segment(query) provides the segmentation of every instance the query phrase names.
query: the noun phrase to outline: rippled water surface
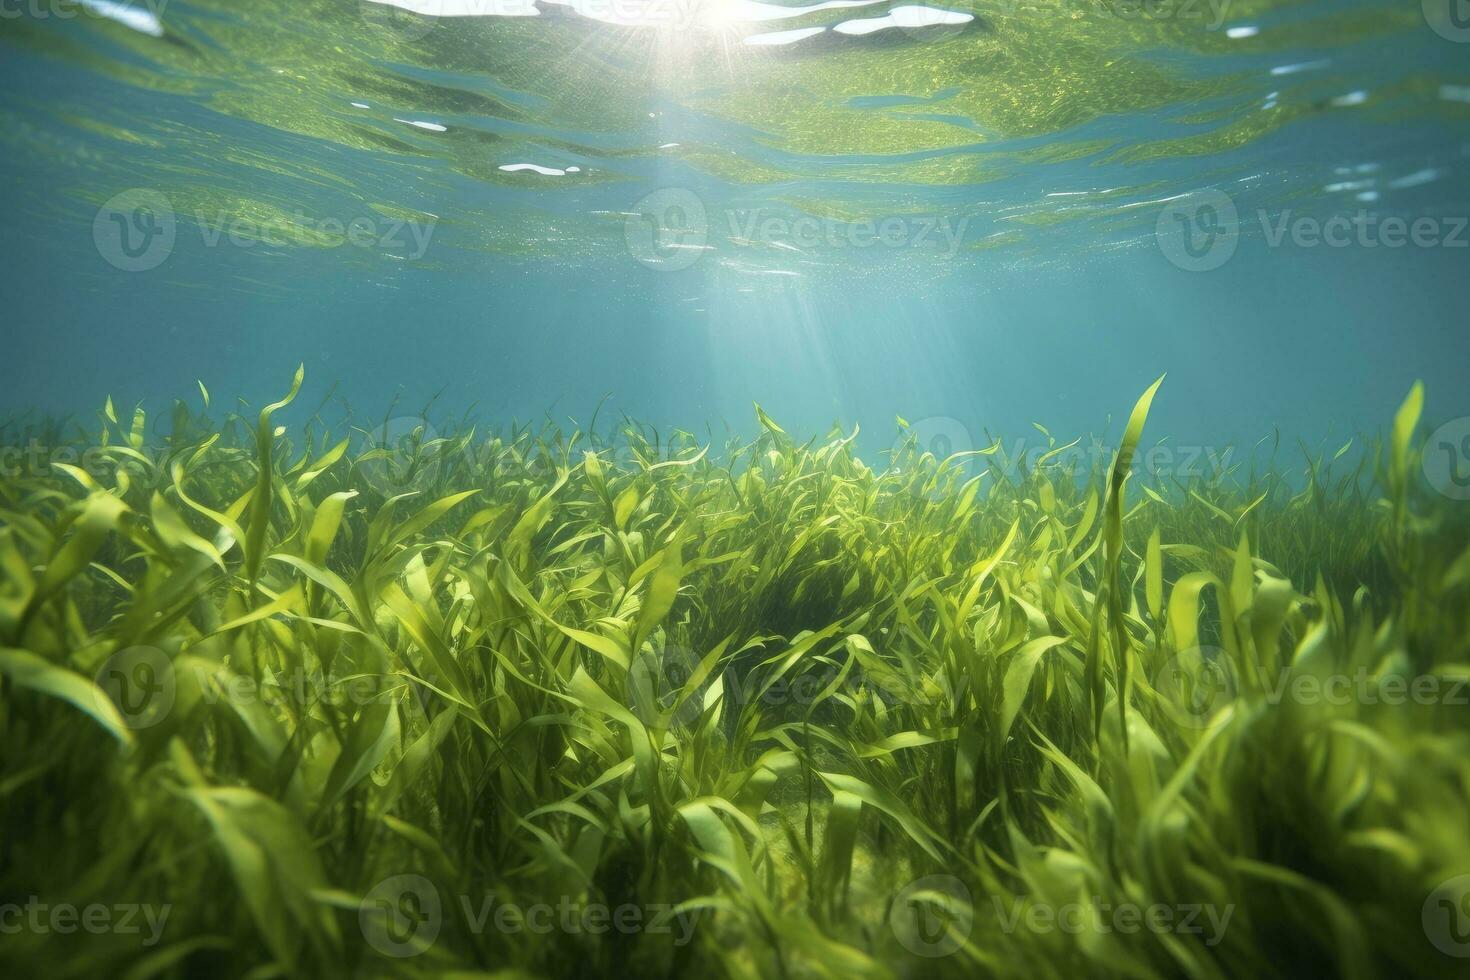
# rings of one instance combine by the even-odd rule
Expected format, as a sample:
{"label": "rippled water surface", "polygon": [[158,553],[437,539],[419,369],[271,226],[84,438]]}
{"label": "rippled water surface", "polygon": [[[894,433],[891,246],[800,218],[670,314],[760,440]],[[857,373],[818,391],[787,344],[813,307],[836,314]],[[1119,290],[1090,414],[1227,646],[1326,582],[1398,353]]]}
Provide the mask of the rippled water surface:
{"label": "rippled water surface", "polygon": [[[194,0],[28,0],[7,7],[0,29],[7,92],[0,107],[12,239],[35,271],[67,269],[65,298],[21,273],[7,283],[32,332],[100,315],[75,297],[124,289],[138,305],[201,304],[154,320],[200,322],[207,303],[307,302],[340,318],[365,292],[410,291],[393,316],[427,315],[468,302],[538,308],[595,277],[601,294],[580,300],[579,318],[630,303],[659,318],[731,316],[745,323],[832,303],[810,291],[864,289],[890,297],[986,286],[1021,271],[1080,269],[1116,253],[1148,260],[1154,306],[1193,271],[1269,245],[1274,269],[1283,264],[1278,216],[1348,219],[1361,211],[1440,221],[1467,212],[1470,58],[1457,7],[1378,2],[1296,3],[1261,0],[976,0],[932,6],[874,0],[787,4],[742,0],[341,0],[223,3]],[[154,205],[176,217],[177,255],[139,281],[116,274],[151,233]],[[1270,318],[1290,320],[1280,294],[1323,275],[1304,265],[1267,286]],[[1397,255],[1372,271],[1384,287],[1405,281]],[[1259,321],[1252,300],[1232,285],[1236,320]],[[1411,264],[1451,269],[1456,252],[1440,248]],[[184,268],[200,245],[214,247],[207,272]],[[1329,273],[1348,285],[1365,282],[1342,258]],[[1120,303],[1096,292],[1078,312]],[[526,276],[537,284],[517,300],[506,296]],[[238,362],[249,346],[219,343]],[[1372,251],[1354,239],[1353,262]]]}
{"label": "rippled water surface", "polygon": [[785,5],[744,0],[433,0],[118,4],[95,1],[5,23],[6,57],[17,76],[64,62],[87,70],[87,84],[6,101],[4,138],[12,152],[43,153],[50,180],[72,185],[64,210],[84,219],[115,189],[166,177],[170,199],[181,212],[222,211],[270,226],[309,223],[297,209],[345,200],[386,217],[437,217],[438,262],[455,267],[480,252],[559,262],[626,248],[626,216],[648,191],[671,184],[691,190],[709,211],[709,247],[719,262],[759,271],[807,269],[823,250],[746,235],[724,208],[838,225],[939,212],[967,223],[959,253],[995,250],[1032,258],[1084,223],[1087,248],[1127,248],[1154,234],[1154,204],[1214,181],[1261,207],[1354,194],[1361,202],[1436,193],[1433,184],[1462,178],[1463,158],[1446,156],[1440,127],[1470,120],[1462,50],[1426,30],[1422,11],[1399,3],[1308,4],[1229,0],[1010,0],[939,8],[864,0]]}

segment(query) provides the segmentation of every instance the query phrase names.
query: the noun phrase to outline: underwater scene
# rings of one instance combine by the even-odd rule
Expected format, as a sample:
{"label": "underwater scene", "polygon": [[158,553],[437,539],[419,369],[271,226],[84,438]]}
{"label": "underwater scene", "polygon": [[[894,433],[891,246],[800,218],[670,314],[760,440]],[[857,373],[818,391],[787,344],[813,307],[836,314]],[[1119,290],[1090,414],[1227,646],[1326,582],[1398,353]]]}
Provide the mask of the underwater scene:
{"label": "underwater scene", "polygon": [[0,974],[36,978],[698,978],[704,980],[1470,978],[1470,0],[0,0],[0,923]]}

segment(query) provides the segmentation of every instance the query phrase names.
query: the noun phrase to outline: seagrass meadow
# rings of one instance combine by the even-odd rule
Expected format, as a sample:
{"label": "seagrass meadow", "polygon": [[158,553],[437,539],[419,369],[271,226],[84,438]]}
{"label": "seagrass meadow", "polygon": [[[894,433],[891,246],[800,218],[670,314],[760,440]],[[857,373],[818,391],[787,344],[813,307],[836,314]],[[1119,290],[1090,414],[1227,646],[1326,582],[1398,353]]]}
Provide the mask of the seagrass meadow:
{"label": "seagrass meadow", "polygon": [[1137,402],[1111,451],[1080,470],[1063,443],[1031,459],[1006,459],[1002,442],[941,460],[901,432],[892,452],[864,463],[852,432],[803,439],[757,409],[757,437],[719,444],[630,422],[485,430],[465,421],[385,438],[368,422],[279,426],[273,417],[299,394],[301,372],[283,400],[258,410],[178,401],[167,421],[107,405],[94,419],[6,424],[6,443],[40,445],[39,465],[8,466],[0,485],[0,952],[9,976],[486,977],[1465,977],[1465,938],[1458,929],[1470,872],[1470,534],[1456,502],[1424,485],[1423,390],[1416,385],[1383,429],[1335,452],[1278,452],[1207,480],[1162,476],[1142,466],[1153,386]]}

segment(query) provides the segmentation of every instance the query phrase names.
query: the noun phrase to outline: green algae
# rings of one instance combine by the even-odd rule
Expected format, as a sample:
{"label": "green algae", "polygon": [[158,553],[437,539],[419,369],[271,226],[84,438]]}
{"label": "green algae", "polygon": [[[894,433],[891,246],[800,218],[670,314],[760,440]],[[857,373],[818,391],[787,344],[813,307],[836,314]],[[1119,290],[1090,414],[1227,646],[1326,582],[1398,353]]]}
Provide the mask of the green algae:
{"label": "green algae", "polygon": [[[1420,924],[1420,908],[1470,867],[1466,714],[1450,696],[1470,678],[1470,528],[1420,476],[1422,390],[1416,386],[1386,434],[1306,453],[1299,466],[1227,456],[1192,474],[1159,465],[1176,450],[1146,438],[1147,395],[1118,443],[1061,443],[1041,426],[1045,452],[1014,456],[1006,442],[939,460],[900,422],[893,450],[864,462],[853,431],[803,441],[757,409],[760,435],[716,446],[634,425],[487,429],[465,420],[397,429],[370,421],[276,425],[288,397],[259,411],[174,403],[166,426],[110,400],[94,420],[6,422],[0,518],[0,894],[171,909],[153,944],[116,931],[6,935],[6,962],[45,975],[526,976],[1077,976],[1455,976],[1458,965]],[[514,928],[474,914],[487,895],[503,905],[683,909],[690,931]],[[1039,928],[1035,913],[1080,904],[1090,918],[1121,906],[1219,912],[1211,930]],[[908,901],[946,910],[950,931],[914,933],[902,917]],[[397,918],[405,880],[440,899],[431,917]],[[1343,700],[1302,693],[1339,676],[1358,679]],[[1385,698],[1429,683],[1441,697]]]}

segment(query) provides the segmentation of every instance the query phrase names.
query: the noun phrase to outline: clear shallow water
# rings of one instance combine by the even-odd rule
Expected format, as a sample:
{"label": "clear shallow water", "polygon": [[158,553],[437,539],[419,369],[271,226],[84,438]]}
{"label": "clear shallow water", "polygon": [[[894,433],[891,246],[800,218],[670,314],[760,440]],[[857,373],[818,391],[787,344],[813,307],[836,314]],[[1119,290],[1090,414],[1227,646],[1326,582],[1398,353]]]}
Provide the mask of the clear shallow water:
{"label": "clear shallow water", "polygon": [[[0,958],[25,976],[492,976],[907,977],[1244,976],[1461,977],[1470,946],[1470,747],[1463,704],[1470,671],[1470,409],[1465,390],[1470,141],[1470,9],[1457,2],[1135,5],[1068,0],[782,6],[742,0],[662,7],[630,0],[432,0],[129,4],[102,0],[0,0],[0,745]],[[672,946],[654,915],[691,913]],[[613,909],[616,932],[564,917]]]}
{"label": "clear shallow water", "polygon": [[90,412],[110,393],[122,401],[192,396],[194,378],[259,403],[303,360],[319,395],[330,385],[368,414],[428,400],[497,417],[587,416],[606,392],[617,409],[659,424],[751,428],[753,399],[800,432],[857,422],[887,434],[894,416],[956,420],[972,442],[1040,420],[1066,434],[1099,429],[1160,372],[1171,372],[1153,424],[1178,439],[1252,442],[1277,423],[1311,441],[1382,424],[1416,377],[1428,381],[1430,416],[1463,415],[1464,291],[1470,207],[1470,48],[1448,8],[1362,3],[1128,5],[1063,0],[945,5],[815,5],[411,0],[232,4],[16,5],[0,24],[0,127],[7,215],[5,407]]}

